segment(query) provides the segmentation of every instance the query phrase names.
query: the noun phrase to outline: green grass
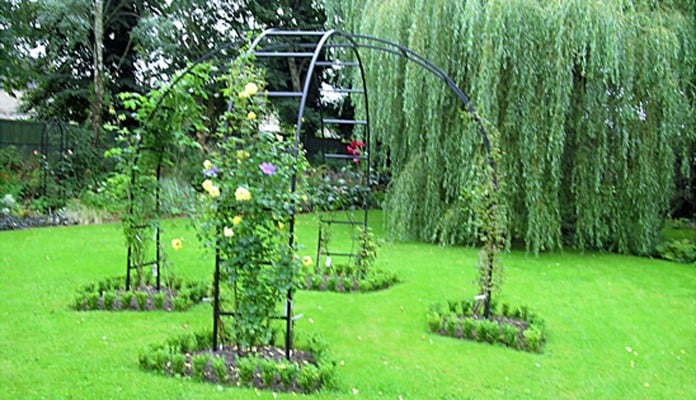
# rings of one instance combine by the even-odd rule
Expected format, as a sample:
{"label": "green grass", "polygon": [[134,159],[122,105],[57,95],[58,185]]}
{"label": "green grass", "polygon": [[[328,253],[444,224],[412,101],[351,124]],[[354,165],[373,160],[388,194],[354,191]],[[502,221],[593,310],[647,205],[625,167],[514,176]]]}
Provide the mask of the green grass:
{"label": "green grass", "polygon": [[[382,245],[376,267],[398,271],[402,282],[389,290],[365,294],[339,294],[324,292],[299,292],[296,297],[296,312],[305,314],[297,323],[298,340],[315,331],[329,341],[335,357],[340,360],[338,390],[306,397],[312,399],[358,398],[369,399],[542,399],[696,399],[696,267],[636,257],[572,252],[545,254],[535,257],[518,251],[505,256],[506,276],[501,298],[515,304],[526,304],[546,318],[548,340],[543,354],[532,354],[486,344],[460,341],[427,333],[425,314],[428,304],[474,295],[476,250],[411,243],[389,243]],[[137,365],[138,350],[183,331],[211,328],[211,305],[201,304],[184,313],[76,312],[67,307],[78,287],[125,271],[125,249],[118,224],[94,226],[38,229],[0,234],[0,399],[272,399],[272,393],[216,386],[142,372]],[[177,274],[200,279],[212,276],[212,260],[196,246],[195,234],[184,220],[166,221],[163,239],[183,237],[185,245],[181,252],[167,252]],[[300,242],[307,246],[301,255],[315,253],[316,216],[301,216],[297,226]],[[382,235],[379,212],[372,215],[371,224],[378,237]],[[288,394],[279,394],[277,398],[295,398]]]}

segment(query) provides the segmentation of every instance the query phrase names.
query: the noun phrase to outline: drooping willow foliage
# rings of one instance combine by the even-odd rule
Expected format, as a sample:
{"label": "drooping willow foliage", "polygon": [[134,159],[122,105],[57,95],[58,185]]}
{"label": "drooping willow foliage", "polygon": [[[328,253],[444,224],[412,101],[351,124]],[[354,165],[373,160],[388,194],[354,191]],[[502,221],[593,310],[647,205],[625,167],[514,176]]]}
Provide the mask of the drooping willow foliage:
{"label": "drooping willow foliage", "polygon": [[[694,47],[695,17],[691,1],[606,0],[439,0],[326,0],[326,8],[340,29],[380,37],[402,44],[423,55],[447,72],[472,100],[480,115],[498,128],[501,159],[498,168],[505,181],[502,196],[507,212],[508,232],[534,252],[561,247],[565,242],[580,248],[595,248],[642,254],[651,253],[668,207],[676,174],[688,174],[695,161],[694,105],[696,62]],[[472,162],[481,150],[481,138],[460,116],[461,105],[445,85],[416,66],[388,53],[363,52],[370,92],[374,139],[389,156],[393,179],[387,204],[392,232],[398,236],[444,243],[476,243],[476,225],[462,191],[473,184],[476,171]]]}

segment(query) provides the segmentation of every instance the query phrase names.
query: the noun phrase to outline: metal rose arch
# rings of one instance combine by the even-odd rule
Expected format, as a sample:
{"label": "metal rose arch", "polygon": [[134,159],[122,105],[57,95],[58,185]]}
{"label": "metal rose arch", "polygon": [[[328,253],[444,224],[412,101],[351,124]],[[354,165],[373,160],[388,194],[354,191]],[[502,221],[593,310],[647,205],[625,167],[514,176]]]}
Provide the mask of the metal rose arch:
{"label": "metal rose arch", "polygon": [[[344,71],[359,71],[350,75],[351,86],[328,89],[334,93],[351,97],[353,104],[359,104],[356,113],[362,114],[349,119],[321,118],[321,133],[329,126],[359,130],[365,150],[358,153],[322,153],[324,160],[330,159],[359,162],[365,186],[369,187],[371,162],[370,153],[374,146],[370,139],[370,120],[368,92],[364,66],[361,60],[361,51],[374,51],[388,53],[412,62],[437,77],[460,99],[463,109],[475,124],[481,137],[486,160],[492,171],[490,184],[494,191],[498,191],[498,185],[495,162],[491,152],[491,141],[482,120],[476,112],[468,97],[445,72],[421,55],[399,44],[376,37],[332,30],[324,31],[313,31],[268,29],[259,34],[250,44],[247,51],[253,54],[256,64],[281,60],[296,67],[294,76],[288,77],[294,84],[294,90],[274,90],[270,82],[265,95],[269,98],[297,99],[298,109],[295,121],[281,121],[295,126],[294,142],[288,150],[298,155],[303,138],[303,126],[309,99],[321,91],[321,74],[329,68],[336,73]],[[217,340],[220,318],[235,315],[234,311],[220,309],[220,257],[216,257],[213,299],[213,349],[218,347]],[[285,321],[285,356],[291,358],[293,321],[299,316],[293,316],[293,292],[291,288],[286,294],[285,305],[282,315],[272,317]],[[236,54],[244,43],[238,41],[212,51],[195,61],[179,78],[192,71],[195,66],[215,57],[226,54],[227,49]],[[330,225],[358,225],[366,229],[368,220],[368,203],[366,194],[362,209],[362,220],[358,222],[329,219],[322,222]],[[491,285],[483,285],[484,315],[489,316],[491,294]],[[349,254],[318,248],[316,263],[323,256],[353,256]],[[295,221],[293,212],[288,226],[290,246],[294,244]],[[488,276],[481,278],[492,282],[493,260],[489,259]],[[132,266],[129,247],[127,271],[127,280],[129,283]],[[161,260],[159,250],[150,263],[159,268]],[[293,174],[289,190],[296,192],[297,176]],[[144,151],[164,152],[166,149],[138,149]],[[159,235],[156,235],[157,249],[160,248]]]}

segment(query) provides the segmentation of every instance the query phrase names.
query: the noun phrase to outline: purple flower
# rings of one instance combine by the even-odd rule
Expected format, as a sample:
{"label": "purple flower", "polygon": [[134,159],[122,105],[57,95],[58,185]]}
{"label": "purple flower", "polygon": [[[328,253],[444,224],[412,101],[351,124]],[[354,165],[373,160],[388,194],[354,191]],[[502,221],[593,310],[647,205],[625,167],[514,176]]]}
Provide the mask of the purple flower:
{"label": "purple flower", "polygon": [[267,162],[264,162],[259,165],[259,167],[264,174],[269,175],[273,175],[277,169],[277,167],[271,163]]}
{"label": "purple flower", "polygon": [[203,172],[205,177],[217,177],[219,170],[217,167],[213,167],[209,169],[205,169]]}

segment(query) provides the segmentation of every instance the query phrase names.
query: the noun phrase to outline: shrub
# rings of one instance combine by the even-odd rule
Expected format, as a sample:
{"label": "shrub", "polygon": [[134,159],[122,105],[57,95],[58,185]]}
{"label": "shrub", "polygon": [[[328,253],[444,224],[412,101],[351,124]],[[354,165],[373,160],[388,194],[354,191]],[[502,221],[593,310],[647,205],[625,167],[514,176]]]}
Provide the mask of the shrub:
{"label": "shrub", "polygon": [[499,324],[495,322],[486,320],[481,320],[478,325],[479,333],[476,338],[480,341],[482,340],[492,344],[498,341]]}
{"label": "shrub", "polygon": [[475,320],[471,318],[466,318],[463,320],[462,327],[462,337],[466,339],[472,339],[475,337],[476,331],[476,320]]}
{"label": "shrub", "polygon": [[270,386],[274,384],[276,376],[277,364],[274,360],[262,360],[259,364],[259,372],[264,386]]}
{"label": "shrub", "polygon": [[501,327],[500,338],[502,342],[509,347],[517,347],[518,330],[515,326],[504,324]]}
{"label": "shrub", "polygon": [[132,304],[132,301],[135,295],[133,292],[129,291],[122,293],[121,302],[122,300],[122,308],[125,309],[130,309]]}
{"label": "shrub", "polygon": [[111,291],[105,291],[103,295],[103,308],[107,310],[109,310],[113,309],[114,302],[116,297],[115,292]]}
{"label": "shrub", "polygon": [[443,329],[443,318],[441,314],[437,313],[432,313],[432,312],[427,315],[427,320],[429,332],[438,333]]}
{"label": "shrub", "polygon": [[279,365],[279,373],[281,381],[286,387],[291,387],[296,378],[299,371],[299,367],[295,363],[289,362],[280,362]]}
{"label": "shrub", "polygon": [[135,293],[136,299],[138,306],[139,310],[145,310],[148,297],[148,293],[146,292],[139,291]]}
{"label": "shrub", "polygon": [[452,336],[456,336],[458,325],[459,319],[456,314],[452,313],[450,313],[447,317],[444,325],[447,335]]}
{"label": "shrub", "polygon": [[99,308],[98,304],[100,297],[99,293],[95,292],[88,294],[86,299],[87,301],[87,305],[88,309],[93,310],[95,310]]}
{"label": "shrub", "polygon": [[336,291],[338,286],[338,277],[334,275],[335,276],[330,276],[327,281],[327,289],[331,291]]}
{"label": "shrub", "polygon": [[223,357],[211,357],[210,360],[212,369],[218,382],[223,383],[228,382],[230,378],[229,373],[227,366]]}
{"label": "shrub", "polygon": [[657,246],[656,249],[660,257],[667,260],[682,263],[696,263],[696,240],[690,240],[685,238],[683,239],[674,239]]}
{"label": "shrub", "polygon": [[247,386],[253,386],[253,375],[256,368],[257,359],[253,357],[245,357],[237,359],[237,364],[239,381],[242,385]]}
{"label": "shrub", "polygon": [[155,309],[163,309],[164,305],[165,298],[165,294],[161,292],[160,292],[153,295],[153,304]]}
{"label": "shrub", "polygon": [[186,371],[186,355],[179,353],[175,353],[171,355],[170,362],[171,371],[174,375],[178,375],[183,376]]}
{"label": "shrub", "polygon": [[319,369],[315,366],[311,364],[307,364],[301,368],[297,378],[298,384],[303,392],[308,393],[312,392],[319,388],[320,384],[320,374]]}
{"label": "shrub", "polygon": [[203,354],[197,354],[192,357],[192,361],[191,365],[193,377],[200,380],[205,380],[206,374],[208,367],[210,356]]}
{"label": "shrub", "polygon": [[523,335],[527,344],[527,350],[534,352],[540,352],[544,339],[542,331],[536,327],[532,326],[527,329],[523,332]]}

